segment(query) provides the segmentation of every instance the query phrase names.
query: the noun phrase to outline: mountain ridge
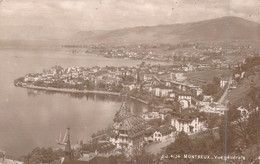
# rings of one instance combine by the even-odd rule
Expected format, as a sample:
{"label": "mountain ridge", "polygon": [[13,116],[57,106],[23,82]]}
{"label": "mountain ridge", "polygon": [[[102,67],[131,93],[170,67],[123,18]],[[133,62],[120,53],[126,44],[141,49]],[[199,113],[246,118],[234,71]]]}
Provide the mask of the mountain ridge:
{"label": "mountain ridge", "polygon": [[81,31],[77,33],[71,41],[77,44],[81,43],[88,44],[134,44],[138,43],[147,44],[161,44],[173,44],[181,42],[203,41],[218,41],[235,40],[239,40],[260,41],[260,23],[254,22],[238,17],[222,17],[213,19],[200,21],[196,22],[165,25],[149,26],[144,26],[130,27],[126,28],[107,31]]}

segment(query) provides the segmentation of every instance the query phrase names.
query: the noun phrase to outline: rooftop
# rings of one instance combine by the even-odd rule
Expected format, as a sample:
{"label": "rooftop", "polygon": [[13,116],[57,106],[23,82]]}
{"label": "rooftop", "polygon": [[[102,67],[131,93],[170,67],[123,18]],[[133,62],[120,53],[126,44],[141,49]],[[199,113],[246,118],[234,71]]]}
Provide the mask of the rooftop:
{"label": "rooftop", "polygon": [[176,131],[176,128],[171,125],[167,124],[160,126],[158,130],[161,134],[166,135],[171,133],[172,132]]}

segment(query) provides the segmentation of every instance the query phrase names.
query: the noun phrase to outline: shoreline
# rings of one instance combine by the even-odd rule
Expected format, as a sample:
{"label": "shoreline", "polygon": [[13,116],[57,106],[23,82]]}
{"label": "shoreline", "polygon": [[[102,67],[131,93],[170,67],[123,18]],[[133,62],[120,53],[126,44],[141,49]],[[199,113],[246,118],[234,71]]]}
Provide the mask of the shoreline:
{"label": "shoreline", "polygon": [[[83,90],[71,89],[61,88],[45,87],[30,85],[25,85],[23,86],[17,86],[20,87],[30,89],[40,90],[51,91],[67,93],[80,93],[87,94],[85,93],[100,94],[111,95],[115,96],[119,96],[122,95],[118,92],[103,91],[93,90]],[[137,101],[146,105],[148,105],[148,102],[144,100],[137,98],[133,96],[129,96],[130,99]]]}
{"label": "shoreline", "polygon": [[51,91],[61,92],[74,93],[87,93],[102,94],[106,94],[111,95],[120,96],[120,93],[118,92],[101,91],[93,90],[94,91],[90,90],[81,90],[73,89],[59,88],[47,87],[43,87],[31,85],[27,85],[25,86],[21,86],[19,87],[30,89],[42,90]]}
{"label": "shoreline", "polygon": [[138,101],[147,105],[148,105],[148,102],[144,100],[136,98],[132,96],[129,97],[132,99]]}
{"label": "shoreline", "polygon": [[[51,91],[67,93],[84,93],[101,94],[112,95],[116,96],[120,96],[121,94],[118,92],[101,91],[93,90],[94,91],[90,90],[81,90],[73,89],[59,88],[47,87],[43,87],[31,85],[28,85],[24,86],[18,86],[20,87],[30,89],[40,90]],[[135,100],[142,103],[146,105],[148,105],[148,102],[144,100],[136,98],[133,96],[129,96],[130,99]]]}

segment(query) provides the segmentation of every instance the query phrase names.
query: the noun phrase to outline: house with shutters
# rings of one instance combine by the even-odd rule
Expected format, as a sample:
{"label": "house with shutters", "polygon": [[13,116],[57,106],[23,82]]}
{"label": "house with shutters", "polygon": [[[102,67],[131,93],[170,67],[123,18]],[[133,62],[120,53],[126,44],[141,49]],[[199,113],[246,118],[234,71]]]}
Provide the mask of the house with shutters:
{"label": "house with shutters", "polygon": [[166,140],[174,137],[175,136],[176,128],[174,127],[170,124],[167,124],[163,125],[157,128],[153,134],[153,140],[154,142],[161,141],[166,141]]}
{"label": "house with shutters", "polygon": [[183,131],[188,134],[191,134],[199,132],[205,129],[206,121],[207,120],[196,111],[193,110],[195,109],[182,109],[182,111],[174,114],[171,120],[171,125],[176,128],[176,131],[179,132]]}

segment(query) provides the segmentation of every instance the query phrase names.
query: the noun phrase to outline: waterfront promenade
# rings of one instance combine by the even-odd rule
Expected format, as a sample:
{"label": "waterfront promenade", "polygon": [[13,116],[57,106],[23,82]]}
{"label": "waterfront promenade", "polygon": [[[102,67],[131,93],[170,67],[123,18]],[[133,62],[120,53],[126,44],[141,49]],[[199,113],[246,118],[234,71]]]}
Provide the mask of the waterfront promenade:
{"label": "waterfront promenade", "polygon": [[147,105],[148,105],[148,102],[144,100],[136,98],[132,96],[129,97],[132,99],[138,101]]}
{"label": "waterfront promenade", "polygon": [[43,87],[31,85],[25,85],[27,86],[22,86],[22,87],[30,89],[44,90],[49,91],[61,92],[72,93],[90,93],[101,94],[105,94],[118,96],[121,94],[117,92],[102,91],[94,90],[81,90],[73,89],[59,88],[47,87]]}
{"label": "waterfront promenade", "polygon": [[[39,90],[52,91],[58,92],[71,93],[86,93],[101,94],[105,94],[109,95],[120,96],[120,93],[118,92],[103,91],[93,90],[81,90],[73,89],[59,88],[47,87],[43,87],[31,85],[28,85],[24,86],[20,86],[24,88]],[[131,99],[138,101],[144,104],[148,105],[148,102],[144,100],[135,98],[136,97],[130,96]]]}

